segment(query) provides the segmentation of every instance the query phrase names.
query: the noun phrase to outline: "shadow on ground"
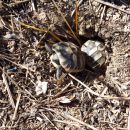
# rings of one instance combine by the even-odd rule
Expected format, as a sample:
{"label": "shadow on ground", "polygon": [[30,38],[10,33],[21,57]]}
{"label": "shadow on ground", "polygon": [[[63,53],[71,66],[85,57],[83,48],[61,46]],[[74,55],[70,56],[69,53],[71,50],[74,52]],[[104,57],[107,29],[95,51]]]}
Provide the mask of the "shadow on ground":
{"label": "shadow on ground", "polygon": [[120,6],[123,5],[130,5],[130,0],[105,0],[103,1],[113,3]]}

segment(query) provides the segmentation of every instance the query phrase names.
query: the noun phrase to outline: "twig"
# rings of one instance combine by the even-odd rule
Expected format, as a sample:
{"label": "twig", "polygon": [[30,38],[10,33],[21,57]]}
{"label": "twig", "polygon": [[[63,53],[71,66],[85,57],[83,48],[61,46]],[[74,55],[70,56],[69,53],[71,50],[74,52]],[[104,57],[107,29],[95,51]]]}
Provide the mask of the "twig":
{"label": "twig", "polygon": [[75,0],[75,11],[76,9],[75,14],[75,20],[76,32],[77,36],[79,34],[78,29],[78,2],[79,1]]}
{"label": "twig", "polygon": [[102,21],[104,14],[106,8],[106,4],[103,8],[103,10],[101,14],[100,23],[101,25]]}
{"label": "twig", "polygon": [[86,85],[75,77],[73,75],[69,74],[68,73],[69,76],[78,82],[86,88],[88,92],[96,96],[98,96],[97,100],[98,99],[99,100],[103,99],[108,100],[123,100],[130,101],[130,97],[125,96],[119,97],[107,96],[103,96],[97,93],[92,90]]}
{"label": "twig", "polygon": [[130,130],[130,101],[129,104],[129,111],[128,115],[129,113],[128,118],[128,125],[127,130]]}
{"label": "twig", "polygon": [[122,96],[125,97],[129,96],[122,90],[123,86],[119,81],[113,78],[111,78],[111,81],[115,84],[114,88],[115,86],[120,94],[122,91]]}
{"label": "twig", "polygon": [[102,96],[96,99],[98,100],[102,99],[109,100],[123,100],[130,101],[130,97],[119,97],[107,96]]}
{"label": "twig", "polygon": [[101,0],[94,0],[97,2],[108,6],[121,11],[130,15],[130,12],[127,11],[122,9],[118,6],[112,4],[108,2],[105,2]]}
{"label": "twig", "polygon": [[62,116],[64,116],[76,122],[78,122],[78,123],[83,125],[93,130],[98,130],[98,129],[80,120],[66,113]]}
{"label": "twig", "polygon": [[32,72],[34,72],[36,71],[32,69],[27,67],[26,65],[18,64],[12,61],[0,54],[1,57],[6,60],[10,62],[23,69],[24,69],[28,70]]}
{"label": "twig", "polygon": [[7,129],[17,129],[18,126],[2,126],[1,125],[0,130]]}
{"label": "twig", "polygon": [[71,84],[70,82],[67,86],[66,84],[66,87],[65,87],[52,98],[56,98],[59,97],[64,91],[65,93],[65,91]]}
{"label": "twig", "polygon": [[70,30],[74,37],[80,45],[80,41],[79,40],[73,31],[71,27],[67,21],[63,14],[57,5],[55,1],[56,0],[52,0],[53,3],[57,9],[63,19]]}
{"label": "twig", "polygon": [[99,94],[102,96],[104,96],[104,95],[108,89],[108,87],[104,87],[103,91]]}
{"label": "twig", "polygon": [[[15,1],[15,3],[7,4],[6,5],[10,7],[14,7],[19,5],[30,1],[31,0],[24,0],[20,1]],[[4,4],[5,4],[5,3],[4,2]]]}
{"label": "twig", "polygon": [[18,108],[21,96],[21,93],[18,93],[18,96],[15,109],[12,119],[13,122],[16,118]]}
{"label": "twig", "polygon": [[[0,20],[2,24],[2,26],[6,28],[8,30],[10,30],[10,28],[8,24],[6,23],[8,22],[4,22],[6,21],[0,16]],[[8,28],[7,26],[8,25]]]}
{"label": "twig", "polygon": [[13,16],[11,14],[10,18],[11,16],[11,27],[13,33],[14,31],[14,27]]}
{"label": "twig", "polygon": [[69,125],[74,126],[80,129],[80,127],[77,123],[76,121],[76,123],[74,122],[66,121],[54,119],[53,121],[56,122],[63,123]]}
{"label": "twig", "polygon": [[2,100],[0,100],[0,103],[7,104],[9,102]]}
{"label": "twig", "polygon": [[59,130],[55,125],[46,115],[42,113],[42,116],[47,120],[54,126],[56,130]]}
{"label": "twig", "polygon": [[[10,81],[17,87],[17,89],[21,90],[21,89],[15,81],[5,72],[4,71],[5,76],[7,76]],[[0,67],[1,71],[3,71],[2,67]]]}
{"label": "twig", "polygon": [[3,75],[2,73],[3,83],[4,83],[7,90],[10,102],[10,104],[11,104],[13,108],[15,108],[15,104],[10,90],[6,77],[4,71],[5,71],[3,67]]}
{"label": "twig", "polygon": [[47,32],[57,40],[59,41],[63,41],[53,33],[47,29],[45,28],[41,28],[41,29],[34,26],[29,25],[24,23],[17,20],[16,21],[16,22],[23,26],[27,28],[30,28],[37,31],[41,32],[45,32],[46,33]]}
{"label": "twig", "polygon": [[35,5],[33,0],[31,0],[32,9],[35,13],[36,10]]}
{"label": "twig", "polygon": [[95,12],[98,12],[100,9],[102,5],[101,3],[98,8],[97,8]]}
{"label": "twig", "polygon": [[[76,7],[78,7],[82,4],[83,0],[81,0],[78,2],[78,6]],[[72,18],[76,10],[74,9],[71,14],[71,16]]]}
{"label": "twig", "polygon": [[100,95],[92,90],[86,85],[75,77],[73,75],[69,74],[68,73],[69,76],[78,82],[86,88],[88,92],[89,92],[94,95],[99,96],[100,96]]}

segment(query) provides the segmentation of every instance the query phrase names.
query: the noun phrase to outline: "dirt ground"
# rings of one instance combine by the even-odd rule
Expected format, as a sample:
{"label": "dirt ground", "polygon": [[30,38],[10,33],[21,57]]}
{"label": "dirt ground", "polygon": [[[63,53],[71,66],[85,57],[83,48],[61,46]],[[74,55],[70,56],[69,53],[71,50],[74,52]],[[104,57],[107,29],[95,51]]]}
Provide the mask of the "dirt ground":
{"label": "dirt ground", "polygon": [[[0,130],[130,130],[130,103],[129,105],[130,97],[130,4],[129,0],[79,0],[79,5],[78,12],[76,9],[76,0],[23,0],[19,1],[15,0],[2,0],[0,4],[0,74]],[[106,48],[107,60],[104,69],[100,69],[95,73],[99,73],[98,76],[93,72],[87,70],[88,68],[82,73],[70,74],[64,73],[63,77],[63,81],[59,82],[56,79],[56,71],[54,67],[50,62],[50,53],[45,48],[45,44],[49,44],[51,45],[60,41],[70,41],[74,43],[79,47],[89,39],[102,41]],[[76,21],[78,21],[78,34],[76,31]],[[69,28],[66,23],[67,20],[73,32]],[[75,16],[76,12],[78,13],[78,17],[76,20]],[[77,39],[73,36],[76,35]]]}

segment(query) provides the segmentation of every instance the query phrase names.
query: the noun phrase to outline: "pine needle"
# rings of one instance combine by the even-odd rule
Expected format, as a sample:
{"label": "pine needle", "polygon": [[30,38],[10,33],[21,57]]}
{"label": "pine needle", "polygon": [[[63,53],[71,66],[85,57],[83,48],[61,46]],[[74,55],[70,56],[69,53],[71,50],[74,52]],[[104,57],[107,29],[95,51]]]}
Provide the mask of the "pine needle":
{"label": "pine needle", "polygon": [[41,29],[34,26],[29,25],[19,21],[17,21],[19,24],[25,27],[30,28],[37,31],[41,32],[45,32],[51,34],[49,35],[54,36],[52,37],[59,41],[63,41],[53,33],[52,32],[45,28],[41,28]]}
{"label": "pine needle", "polygon": [[79,44],[80,46],[80,41],[79,40],[75,34],[71,27],[67,21],[65,17],[57,5],[55,1],[56,0],[52,0],[52,1],[55,6],[57,10],[60,14],[66,24],[70,30],[73,35],[73,36],[77,41]]}
{"label": "pine needle", "polygon": [[79,34],[78,29],[78,2],[79,1],[75,0],[75,22],[76,34],[78,35]]}

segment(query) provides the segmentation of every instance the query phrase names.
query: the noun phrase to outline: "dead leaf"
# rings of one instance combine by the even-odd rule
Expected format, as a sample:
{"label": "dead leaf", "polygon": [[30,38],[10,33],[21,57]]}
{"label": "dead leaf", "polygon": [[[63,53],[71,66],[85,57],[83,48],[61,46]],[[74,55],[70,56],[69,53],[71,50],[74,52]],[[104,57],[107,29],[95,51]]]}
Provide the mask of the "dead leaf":
{"label": "dead leaf", "polygon": [[70,99],[66,97],[62,97],[60,101],[60,103],[66,104],[71,103],[71,100]]}
{"label": "dead leaf", "polygon": [[37,81],[35,90],[36,92],[36,94],[37,96],[43,93],[44,94],[46,94],[47,90],[48,85],[47,87],[48,83],[49,82],[42,81],[44,82],[38,81]]}

